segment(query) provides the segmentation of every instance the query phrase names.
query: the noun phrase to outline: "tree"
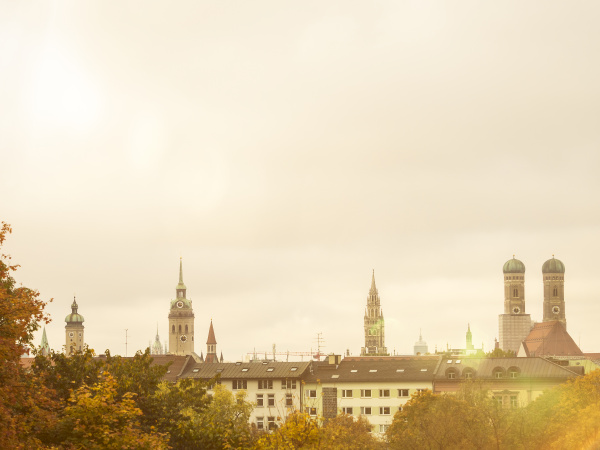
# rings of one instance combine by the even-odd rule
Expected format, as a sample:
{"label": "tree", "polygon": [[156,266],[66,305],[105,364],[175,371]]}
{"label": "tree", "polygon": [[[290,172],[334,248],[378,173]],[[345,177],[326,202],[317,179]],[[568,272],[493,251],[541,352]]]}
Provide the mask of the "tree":
{"label": "tree", "polygon": [[485,356],[494,358],[495,357],[515,357],[517,356],[515,352],[511,350],[509,350],[505,351],[500,348],[495,348],[494,350],[486,353]]}
{"label": "tree", "polygon": [[122,449],[126,448],[147,449],[167,449],[168,435],[152,430],[145,432],[141,429],[140,420],[142,412],[136,405],[134,399],[135,394],[129,393],[124,394],[120,399],[117,390],[117,382],[113,376],[108,373],[104,373],[98,383],[91,387],[84,385],[73,392],[69,401],[70,405],[65,408],[62,418],[58,423],[57,430],[61,445],[67,448],[82,449]]}
{"label": "tree", "polygon": [[[39,327],[39,323],[49,323],[49,318],[44,312],[45,302],[41,300],[38,292],[22,286],[17,286],[11,273],[17,270],[18,265],[11,265],[11,257],[0,252],[0,424],[0,448],[40,447],[36,434],[43,424],[53,420],[51,400],[47,397],[47,389],[24,371],[19,361],[22,354],[28,352],[33,339],[33,334]],[[3,222],[0,231],[0,249],[11,230],[10,225]]]}
{"label": "tree", "polygon": [[344,449],[353,450],[385,448],[383,443],[371,433],[372,426],[367,419],[363,416],[356,418],[347,414],[342,414],[326,421],[321,431],[321,449]]}

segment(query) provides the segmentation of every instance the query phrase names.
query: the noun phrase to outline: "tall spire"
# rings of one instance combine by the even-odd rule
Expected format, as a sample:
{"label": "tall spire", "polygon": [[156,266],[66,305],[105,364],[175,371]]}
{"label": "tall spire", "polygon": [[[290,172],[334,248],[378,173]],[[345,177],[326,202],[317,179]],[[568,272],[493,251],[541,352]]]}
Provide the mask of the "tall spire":
{"label": "tall spire", "polygon": [[46,356],[50,353],[50,349],[46,333],[45,325],[43,331],[40,348],[41,346],[41,355]]}
{"label": "tall spire", "polygon": [[372,281],[370,290],[370,294],[373,294],[377,292],[375,280],[374,274],[374,270],[373,268],[372,277]]}
{"label": "tall spire", "polygon": [[186,289],[186,287],[183,281],[183,274],[182,263],[182,259],[180,256],[180,261],[179,280],[178,284],[176,288],[177,289]]}
{"label": "tall spire", "polygon": [[212,318],[211,320],[208,337],[207,342],[207,344],[217,344],[213,327]]}

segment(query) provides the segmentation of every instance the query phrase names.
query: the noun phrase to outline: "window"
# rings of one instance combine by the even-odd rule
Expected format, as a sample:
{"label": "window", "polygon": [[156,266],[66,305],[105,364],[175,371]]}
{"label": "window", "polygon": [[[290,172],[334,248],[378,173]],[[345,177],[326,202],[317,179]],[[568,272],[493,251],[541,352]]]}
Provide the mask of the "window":
{"label": "window", "polygon": [[468,368],[464,370],[463,371],[463,377],[466,379],[471,379],[474,377],[474,373],[473,369],[469,368]]}
{"label": "window", "polygon": [[357,369],[351,369],[351,371],[349,372],[353,373],[357,373]]}
{"label": "window", "polygon": [[492,398],[496,401],[496,402],[499,407],[502,407],[503,405],[503,397],[501,396],[496,396]]}
{"label": "window", "polygon": [[286,406],[290,407],[293,406],[293,399],[292,394],[286,394]]}
{"label": "window", "polygon": [[292,371],[297,371],[298,368],[297,367],[293,367],[289,370]]}
{"label": "window", "polygon": [[172,325],[172,333],[175,333],[175,325]]}
{"label": "window", "polygon": [[257,407],[263,407],[264,405],[264,401],[263,394],[257,394],[256,397]]}
{"label": "window", "polygon": [[377,369],[370,369],[369,372],[373,373],[377,372]]}
{"label": "window", "polygon": [[310,398],[316,398],[317,396],[317,391],[315,390],[307,390],[306,392],[306,396]]}
{"label": "window", "polygon": [[188,334],[188,325],[185,325],[185,333]]}
{"label": "window", "polygon": [[390,415],[390,407],[380,407],[379,410],[380,411],[379,414],[382,415]]}
{"label": "window", "polygon": [[350,389],[344,389],[346,390],[342,390],[342,398],[352,398],[352,390]]}
{"label": "window", "polygon": [[275,417],[268,417],[268,429],[270,430],[274,430],[278,427],[277,426],[275,423]]}
{"label": "window", "polygon": [[273,367],[269,367],[268,369],[267,367],[267,372],[271,372],[275,370],[274,369]]}
{"label": "window", "polygon": [[307,407],[305,412],[311,416],[316,416],[317,414],[317,408],[315,407]]}
{"label": "window", "polygon": [[513,297],[518,297],[518,289],[514,289],[513,292]]}
{"label": "window", "polygon": [[554,290],[552,293],[552,294],[554,297],[558,297],[558,290],[555,285]]}
{"label": "window", "polygon": [[286,379],[287,380],[282,380],[282,389],[296,389],[296,380],[292,380]]}
{"label": "window", "polygon": [[352,415],[353,413],[353,408],[351,407],[342,407],[342,411],[345,415],[346,414]]}
{"label": "window", "polygon": [[250,369],[247,368],[242,368],[242,372],[246,372]]}
{"label": "window", "polygon": [[424,392],[426,389],[420,388],[422,389],[416,389],[417,392],[420,393]]}
{"label": "window", "polygon": [[182,330],[181,325],[179,325],[178,328],[179,333],[181,334]]}
{"label": "window", "polygon": [[379,392],[379,396],[382,398],[389,398],[390,396],[390,390],[388,389],[380,389]]}
{"label": "window", "polygon": [[503,378],[504,376],[504,372],[502,368],[495,368],[493,371],[493,377],[497,379]]}
{"label": "window", "polygon": [[398,389],[398,396],[401,397],[408,397],[409,395],[409,389]]}
{"label": "window", "polygon": [[368,390],[363,389],[362,391],[361,389],[361,398],[370,398],[372,397],[372,393],[370,389]]}
{"label": "window", "polygon": [[398,408],[398,411],[402,411],[403,410],[403,406],[401,404]]}
{"label": "window", "polygon": [[509,378],[515,379],[513,378],[518,378],[520,374],[520,370],[516,367],[510,367],[508,370],[508,374]]}
{"label": "window", "polygon": [[371,407],[361,407],[361,415],[371,415]]}
{"label": "window", "polygon": [[258,389],[273,389],[273,380],[259,380],[258,383]]}
{"label": "window", "polygon": [[257,422],[256,423],[258,431],[259,430],[263,430],[264,428],[264,417],[258,417],[256,418]]}
{"label": "window", "polygon": [[275,406],[275,395],[273,394],[268,394],[268,406],[271,407]]}
{"label": "window", "polygon": [[232,383],[232,389],[234,390],[243,389],[247,389],[247,380],[233,380]]}
{"label": "window", "polygon": [[387,432],[388,428],[389,428],[389,424],[381,424],[380,423],[379,428],[380,433],[383,433]]}
{"label": "window", "polygon": [[511,395],[510,398],[510,404],[511,408],[517,408],[518,406],[518,397],[515,395]]}

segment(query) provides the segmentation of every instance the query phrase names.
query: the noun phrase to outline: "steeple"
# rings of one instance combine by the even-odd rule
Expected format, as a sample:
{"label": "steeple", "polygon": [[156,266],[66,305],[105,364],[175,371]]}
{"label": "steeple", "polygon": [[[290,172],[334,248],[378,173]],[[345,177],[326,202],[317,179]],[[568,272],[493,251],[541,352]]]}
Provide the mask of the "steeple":
{"label": "steeple", "polygon": [[179,281],[176,287],[176,294],[177,298],[186,298],[186,286],[183,281],[182,259],[180,256],[180,258]]}
{"label": "steeple", "polygon": [[45,356],[49,355],[50,351],[49,343],[48,343],[45,326],[44,325],[43,332],[40,346],[41,348],[41,353],[44,357]]}
{"label": "steeple", "polygon": [[207,353],[206,357],[205,362],[209,363],[218,362],[217,349],[216,351],[217,342],[215,336],[212,320],[211,318],[207,342]]}
{"label": "steeple", "polygon": [[373,268],[372,276],[372,280],[371,287],[369,293],[369,295],[377,295],[377,291],[374,274],[374,270]]}
{"label": "steeple", "polygon": [[474,347],[472,343],[472,334],[470,328],[470,324],[468,324],[468,329],[466,335],[466,348],[467,350],[471,350],[475,348]]}

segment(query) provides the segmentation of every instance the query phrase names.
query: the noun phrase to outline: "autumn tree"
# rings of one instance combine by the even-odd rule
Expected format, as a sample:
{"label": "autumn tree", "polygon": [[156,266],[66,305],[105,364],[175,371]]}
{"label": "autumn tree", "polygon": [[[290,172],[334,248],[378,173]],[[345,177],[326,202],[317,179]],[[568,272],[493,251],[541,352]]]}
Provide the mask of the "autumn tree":
{"label": "autumn tree", "polygon": [[143,413],[136,405],[134,400],[135,394],[129,392],[119,397],[117,390],[117,382],[111,374],[105,373],[95,385],[91,387],[84,384],[70,395],[69,404],[65,409],[57,426],[56,431],[61,447],[77,449],[167,449],[168,436],[155,430],[143,431],[139,420]]}
{"label": "autumn tree", "polygon": [[[53,420],[51,400],[47,397],[47,389],[24,371],[20,363],[21,355],[28,352],[33,339],[33,335],[41,323],[49,323],[49,318],[44,312],[45,302],[41,300],[38,292],[23,286],[18,286],[12,275],[19,266],[11,263],[11,257],[3,253],[0,253],[0,424],[0,448],[41,447],[36,435],[43,424]],[[12,228],[2,221],[0,232],[0,250]]]}

